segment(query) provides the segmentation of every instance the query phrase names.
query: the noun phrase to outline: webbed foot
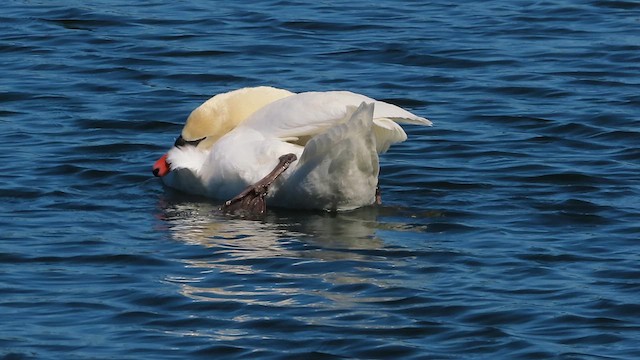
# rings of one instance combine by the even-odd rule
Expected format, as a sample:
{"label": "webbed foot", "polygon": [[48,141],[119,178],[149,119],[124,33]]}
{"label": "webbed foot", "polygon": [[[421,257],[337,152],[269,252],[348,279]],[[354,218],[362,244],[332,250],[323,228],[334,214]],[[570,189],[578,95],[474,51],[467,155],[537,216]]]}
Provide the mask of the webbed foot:
{"label": "webbed foot", "polygon": [[279,158],[279,162],[271,172],[263,178],[254,184],[247,187],[239,194],[233,198],[225,202],[221,209],[225,213],[227,213],[244,216],[263,216],[266,212],[266,202],[265,198],[268,192],[270,186],[297,158],[295,154],[290,153],[284,155]]}

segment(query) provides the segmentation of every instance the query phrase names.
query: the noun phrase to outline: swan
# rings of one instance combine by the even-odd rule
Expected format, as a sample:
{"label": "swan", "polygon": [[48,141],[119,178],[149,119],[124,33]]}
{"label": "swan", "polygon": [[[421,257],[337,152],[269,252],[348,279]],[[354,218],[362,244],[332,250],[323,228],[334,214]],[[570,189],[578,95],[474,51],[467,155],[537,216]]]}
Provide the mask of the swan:
{"label": "swan", "polygon": [[379,161],[378,155],[388,150],[391,145],[406,140],[407,135],[398,123],[432,126],[428,119],[415,115],[397,106],[348,91],[311,92],[295,93],[271,87],[263,86],[236,90],[214,96],[192,111],[173,147],[153,165],[153,174],[161,178],[164,184],[184,192],[226,201],[222,210],[241,213],[264,214],[267,202],[273,206],[302,209],[320,209],[334,211],[350,210],[380,202],[378,187]]}

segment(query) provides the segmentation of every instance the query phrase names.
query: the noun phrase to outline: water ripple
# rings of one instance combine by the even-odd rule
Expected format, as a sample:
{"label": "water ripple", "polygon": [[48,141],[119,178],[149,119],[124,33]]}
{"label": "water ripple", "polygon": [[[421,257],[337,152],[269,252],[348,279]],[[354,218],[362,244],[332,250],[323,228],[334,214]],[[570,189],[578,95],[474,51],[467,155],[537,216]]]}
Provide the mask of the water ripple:
{"label": "water ripple", "polygon": [[[499,358],[628,359],[639,358],[638,251],[640,188],[639,106],[638,3],[630,1],[482,2],[475,3],[398,1],[375,5],[360,1],[301,2],[269,0],[246,4],[157,2],[140,4],[118,0],[84,3],[12,1],[7,2],[0,17],[0,148],[0,185],[2,240],[0,251],[0,358],[132,359],[237,358],[391,358],[416,359]],[[219,203],[170,191],[150,176],[150,165],[172,144],[190,110],[213,94],[240,87],[267,84],[297,91],[349,89],[405,107],[434,121],[434,127],[405,126],[411,141],[399,144],[380,158],[383,205],[340,214],[272,210],[261,222],[230,218],[220,213]]]}

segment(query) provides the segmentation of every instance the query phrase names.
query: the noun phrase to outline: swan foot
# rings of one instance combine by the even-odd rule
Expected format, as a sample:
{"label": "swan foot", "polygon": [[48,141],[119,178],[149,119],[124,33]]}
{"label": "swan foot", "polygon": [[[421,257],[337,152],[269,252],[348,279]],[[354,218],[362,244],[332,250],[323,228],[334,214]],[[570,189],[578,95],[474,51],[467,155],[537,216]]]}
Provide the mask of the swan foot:
{"label": "swan foot", "polygon": [[233,198],[225,202],[221,209],[225,213],[243,216],[263,216],[266,212],[266,202],[265,198],[268,193],[269,187],[297,158],[295,154],[290,153],[284,155],[279,158],[279,162],[273,170],[267,175],[256,183],[251,185],[246,188],[239,194]]}
{"label": "swan foot", "polygon": [[375,204],[378,205],[382,205],[382,201],[381,192],[379,186],[376,186],[375,199]]}

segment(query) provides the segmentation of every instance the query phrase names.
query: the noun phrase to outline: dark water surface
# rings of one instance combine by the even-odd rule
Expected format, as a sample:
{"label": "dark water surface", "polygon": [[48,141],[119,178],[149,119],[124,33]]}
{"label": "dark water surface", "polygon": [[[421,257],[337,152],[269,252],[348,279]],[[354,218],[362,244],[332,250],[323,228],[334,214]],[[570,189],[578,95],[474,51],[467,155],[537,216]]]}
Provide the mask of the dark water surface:
{"label": "dark water surface", "polygon": [[[248,5],[235,2],[120,1],[6,1],[0,7],[0,359],[191,359],[206,358],[581,359],[640,359],[640,3],[636,1],[430,1],[256,1]],[[407,127],[410,139],[383,156],[381,174],[384,206],[340,214],[273,211],[261,222],[219,216],[216,203],[171,192],[150,175],[151,165],[174,141],[188,112],[212,95],[236,88],[265,84],[297,91],[347,89],[392,102],[434,121],[434,128]]]}

